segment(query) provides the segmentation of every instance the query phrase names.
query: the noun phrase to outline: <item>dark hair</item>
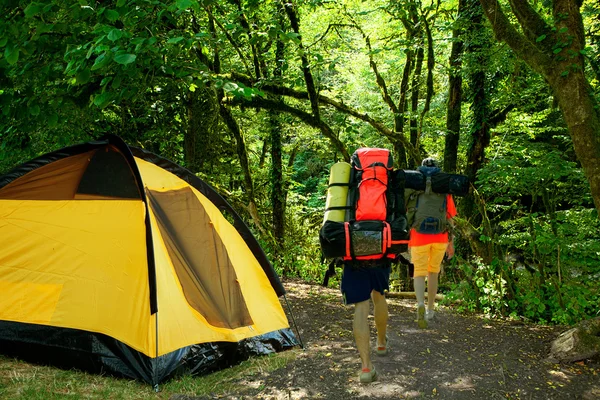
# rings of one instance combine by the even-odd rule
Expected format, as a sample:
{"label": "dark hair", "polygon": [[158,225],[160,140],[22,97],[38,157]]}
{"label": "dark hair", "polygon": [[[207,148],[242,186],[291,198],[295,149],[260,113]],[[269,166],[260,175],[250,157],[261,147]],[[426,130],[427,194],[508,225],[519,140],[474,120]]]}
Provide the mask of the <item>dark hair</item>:
{"label": "dark hair", "polygon": [[424,159],[423,160],[421,165],[423,166],[430,167],[438,167],[438,161],[433,158],[429,157]]}

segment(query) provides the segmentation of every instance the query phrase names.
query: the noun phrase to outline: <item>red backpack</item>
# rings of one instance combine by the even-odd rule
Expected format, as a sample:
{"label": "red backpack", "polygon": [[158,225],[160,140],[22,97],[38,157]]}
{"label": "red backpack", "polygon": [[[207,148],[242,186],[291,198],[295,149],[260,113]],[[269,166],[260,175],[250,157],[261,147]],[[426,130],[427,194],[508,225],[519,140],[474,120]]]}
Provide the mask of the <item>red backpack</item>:
{"label": "red backpack", "polygon": [[319,235],[324,258],[338,258],[344,260],[377,260],[385,257],[393,258],[406,247],[408,233],[404,212],[397,207],[403,207],[403,201],[397,197],[402,197],[404,189],[403,174],[401,183],[392,172],[393,160],[389,150],[378,148],[360,148],[352,155],[346,217],[345,222],[325,221]]}

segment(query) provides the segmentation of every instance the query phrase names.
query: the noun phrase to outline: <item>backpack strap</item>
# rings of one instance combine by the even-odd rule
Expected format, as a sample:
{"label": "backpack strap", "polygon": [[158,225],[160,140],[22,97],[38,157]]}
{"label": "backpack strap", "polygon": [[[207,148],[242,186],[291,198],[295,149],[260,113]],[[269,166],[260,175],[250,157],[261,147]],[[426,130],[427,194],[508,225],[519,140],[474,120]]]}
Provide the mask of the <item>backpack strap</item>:
{"label": "backpack strap", "polygon": [[431,176],[427,176],[426,179],[426,183],[425,192],[426,194],[430,194],[432,192],[431,185],[432,185]]}
{"label": "backpack strap", "polygon": [[325,274],[322,286],[327,287],[330,277],[334,277],[336,273],[335,268],[342,262],[338,259],[333,259],[329,264]]}

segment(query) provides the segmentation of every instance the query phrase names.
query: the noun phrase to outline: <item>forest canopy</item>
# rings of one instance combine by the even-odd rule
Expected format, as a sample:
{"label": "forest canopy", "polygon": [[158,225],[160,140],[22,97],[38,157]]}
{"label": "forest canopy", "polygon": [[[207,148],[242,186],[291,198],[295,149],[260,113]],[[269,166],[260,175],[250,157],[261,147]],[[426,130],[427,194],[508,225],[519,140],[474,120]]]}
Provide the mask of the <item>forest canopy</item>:
{"label": "forest canopy", "polygon": [[[318,240],[331,164],[348,158],[358,147],[382,147],[392,150],[396,168],[414,169],[426,155],[439,159],[446,171],[467,175],[473,185],[470,195],[458,201],[458,256],[445,264],[441,285],[447,299],[461,309],[548,323],[573,323],[598,313],[600,266],[600,108],[600,5],[595,0],[446,0],[291,1],[191,0],[78,0],[4,0],[0,6],[0,174],[41,154],[109,133],[175,161],[209,182],[233,205],[255,233],[280,274],[320,282],[326,268],[321,259]],[[411,284],[404,266],[396,265],[394,287],[406,290]]]}

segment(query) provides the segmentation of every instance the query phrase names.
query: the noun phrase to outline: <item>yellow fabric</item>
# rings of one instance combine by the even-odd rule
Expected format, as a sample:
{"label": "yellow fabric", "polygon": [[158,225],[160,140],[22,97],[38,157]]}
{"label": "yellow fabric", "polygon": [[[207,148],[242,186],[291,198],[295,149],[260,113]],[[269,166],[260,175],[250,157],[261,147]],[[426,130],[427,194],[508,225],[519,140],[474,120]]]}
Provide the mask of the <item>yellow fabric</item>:
{"label": "yellow fabric", "polygon": [[[219,341],[236,341],[277,330],[289,327],[287,319],[279,301],[266,275],[245,242],[234,227],[229,223],[218,208],[197,190],[191,188],[210,217],[214,228],[224,240],[230,258],[234,267],[242,293],[254,324],[250,326],[233,329],[221,328],[212,326],[195,310],[187,303],[159,231],[155,218],[151,215],[156,263],[157,279],[159,342],[159,356],[192,344]],[[166,191],[184,187],[188,184],[176,176],[151,163],[135,158],[146,186],[149,190]],[[155,326],[149,326],[147,337],[151,337]]]}
{"label": "yellow fabric", "polygon": [[148,334],[150,314],[144,219],[145,211],[143,203],[139,200],[79,201],[34,201],[0,200],[0,236],[2,240],[0,255],[0,319],[29,323],[42,323],[52,326],[79,329],[106,334],[147,354]]}
{"label": "yellow fabric", "polygon": [[[18,282],[0,281],[0,293],[4,294],[0,299],[0,314],[4,319],[16,321],[28,320],[37,324],[49,324],[53,315],[60,295],[62,290],[62,284],[38,284],[27,282]],[[39,299],[40,301],[32,303],[31,299]]]}
{"label": "yellow fabric", "polygon": [[410,248],[411,260],[414,266],[414,277],[423,276],[427,276],[429,272],[435,273],[439,273],[441,265],[448,243],[430,243],[430,244],[419,246],[414,246]]}

